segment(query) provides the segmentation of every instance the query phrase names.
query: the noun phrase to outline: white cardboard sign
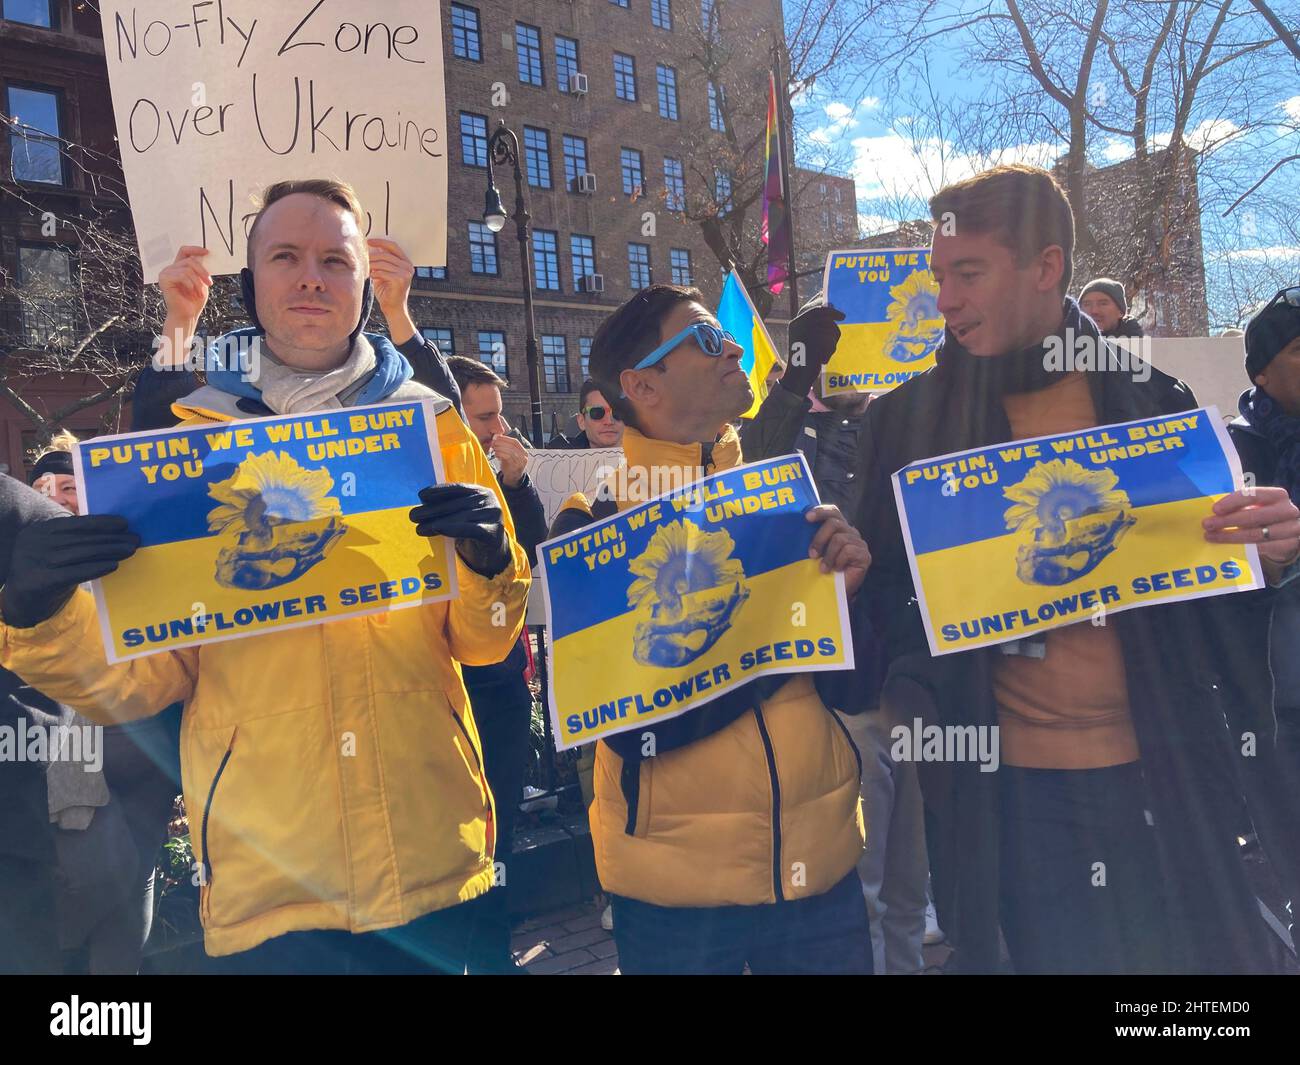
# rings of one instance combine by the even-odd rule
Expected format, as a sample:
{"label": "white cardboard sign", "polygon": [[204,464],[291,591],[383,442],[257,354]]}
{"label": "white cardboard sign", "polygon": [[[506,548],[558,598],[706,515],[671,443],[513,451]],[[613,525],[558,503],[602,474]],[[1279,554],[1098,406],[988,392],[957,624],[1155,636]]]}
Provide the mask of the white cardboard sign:
{"label": "white cardboard sign", "polygon": [[207,246],[212,253],[207,265],[213,274],[237,272],[245,264],[246,230],[256,212],[255,197],[267,185],[278,180],[331,177],[353,184],[368,215],[368,236],[393,236],[418,265],[446,265],[447,138],[440,3],[431,0],[398,0],[361,4],[351,0],[100,0],[103,34],[119,143],[146,282],[154,282],[182,244]]}

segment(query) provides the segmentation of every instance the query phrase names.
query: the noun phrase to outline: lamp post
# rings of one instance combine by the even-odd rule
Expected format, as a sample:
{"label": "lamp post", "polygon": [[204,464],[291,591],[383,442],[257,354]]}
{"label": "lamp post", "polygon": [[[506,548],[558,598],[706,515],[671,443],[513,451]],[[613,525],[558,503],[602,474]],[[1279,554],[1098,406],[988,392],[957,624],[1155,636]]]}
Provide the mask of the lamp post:
{"label": "lamp post", "polygon": [[523,171],[521,167],[518,139],[502,120],[489,139],[487,155],[487,187],[483,217],[485,225],[495,234],[504,230],[507,216],[494,176],[494,166],[512,166],[516,193],[513,217],[520,249],[525,314],[526,359],[531,408],[531,419],[533,446],[542,447],[543,431],[539,369],[539,355],[534,313],[529,230],[530,217],[525,199]]}

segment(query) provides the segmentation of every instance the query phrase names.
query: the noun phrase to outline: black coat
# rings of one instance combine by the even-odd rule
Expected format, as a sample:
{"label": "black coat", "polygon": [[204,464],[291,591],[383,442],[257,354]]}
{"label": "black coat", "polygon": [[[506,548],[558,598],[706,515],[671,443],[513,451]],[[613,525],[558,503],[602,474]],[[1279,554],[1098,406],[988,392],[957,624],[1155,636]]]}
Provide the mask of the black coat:
{"label": "black coat", "polygon": [[[1296,884],[1297,827],[1296,800],[1280,797],[1268,787],[1274,727],[1271,678],[1267,663],[1267,595],[1267,591],[1156,605],[1111,616],[1121,638],[1132,716],[1156,831],[1164,909],[1170,920],[1177,970],[1192,972],[1269,972],[1275,956],[1235,842],[1245,819],[1243,794],[1251,794],[1251,813],[1283,883]],[[930,657],[898,520],[890,474],[911,462],[954,451],[978,397],[953,398],[939,368],[919,375],[869,406],[862,436],[860,529],[872,550],[873,564],[859,602],[877,624],[890,664],[883,700],[906,721],[920,715],[927,723],[992,726],[999,720],[991,680],[997,648]],[[936,899],[944,926],[956,944],[958,965],[965,971],[995,971],[998,965],[999,833],[997,776],[971,763],[920,765],[919,771],[934,829],[930,839]],[[1188,386],[1154,369],[1145,383],[1117,373],[1089,374],[1100,425],[1183,412],[1198,405]],[[1255,736],[1261,757],[1243,758],[1243,732]]]}

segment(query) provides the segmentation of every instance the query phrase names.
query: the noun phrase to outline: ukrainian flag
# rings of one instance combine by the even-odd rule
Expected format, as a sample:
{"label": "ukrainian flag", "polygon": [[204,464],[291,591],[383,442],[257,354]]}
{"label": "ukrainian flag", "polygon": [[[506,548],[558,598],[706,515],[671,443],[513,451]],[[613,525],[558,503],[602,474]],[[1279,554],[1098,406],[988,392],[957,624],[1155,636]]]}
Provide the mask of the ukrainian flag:
{"label": "ukrainian flag", "polygon": [[730,332],[746,351],[740,362],[749,377],[755,397],[750,409],[743,414],[744,419],[754,417],[767,394],[766,379],[777,359],[775,347],[761,319],[737,274],[733,271],[727,277],[717,311],[717,317],[722,328]]}

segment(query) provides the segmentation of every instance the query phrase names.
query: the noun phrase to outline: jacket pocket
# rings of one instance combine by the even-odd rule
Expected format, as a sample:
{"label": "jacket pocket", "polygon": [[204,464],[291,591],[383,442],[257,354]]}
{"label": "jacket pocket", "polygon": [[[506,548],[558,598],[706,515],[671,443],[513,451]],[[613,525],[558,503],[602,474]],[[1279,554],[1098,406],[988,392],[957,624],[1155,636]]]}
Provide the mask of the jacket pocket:
{"label": "jacket pocket", "polygon": [[495,813],[490,797],[483,761],[480,753],[473,741],[462,719],[455,709],[449,707],[451,715],[470,753],[473,763],[473,771],[480,788],[484,808],[487,818],[487,850],[489,854],[495,854],[495,834],[496,830]]}

